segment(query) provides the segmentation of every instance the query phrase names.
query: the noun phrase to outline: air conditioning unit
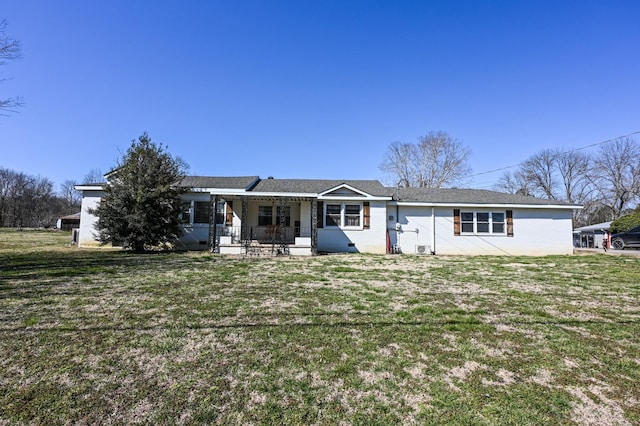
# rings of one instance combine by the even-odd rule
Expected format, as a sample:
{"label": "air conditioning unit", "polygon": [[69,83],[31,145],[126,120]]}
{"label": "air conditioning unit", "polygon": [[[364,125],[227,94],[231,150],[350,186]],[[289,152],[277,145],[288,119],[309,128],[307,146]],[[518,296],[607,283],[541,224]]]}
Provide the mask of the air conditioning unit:
{"label": "air conditioning unit", "polygon": [[431,253],[431,249],[430,245],[416,245],[415,248],[415,253],[419,255],[430,255]]}

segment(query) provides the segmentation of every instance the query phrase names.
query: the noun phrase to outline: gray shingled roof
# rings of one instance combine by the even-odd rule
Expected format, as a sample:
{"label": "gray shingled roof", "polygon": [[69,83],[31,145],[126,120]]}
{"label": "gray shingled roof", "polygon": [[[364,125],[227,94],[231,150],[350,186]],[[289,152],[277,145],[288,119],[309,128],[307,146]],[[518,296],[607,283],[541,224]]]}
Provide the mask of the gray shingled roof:
{"label": "gray shingled roof", "polygon": [[260,178],[257,176],[229,177],[194,176],[186,176],[180,184],[180,186],[196,188],[217,188],[240,189],[249,189],[254,182]]}
{"label": "gray shingled roof", "polygon": [[517,204],[540,205],[556,205],[577,206],[577,205],[555,200],[542,199],[534,197],[499,192],[487,190],[473,189],[441,188],[440,189],[428,188],[388,188],[394,191],[394,199],[401,201],[428,202],[437,203],[455,203],[462,204],[466,203],[475,204]]}
{"label": "gray shingled roof", "polygon": [[332,180],[310,179],[262,179],[252,190],[252,192],[279,193],[301,193],[318,194],[341,185],[345,184],[371,195],[376,196],[385,196],[390,197],[393,191],[385,187],[377,180]]}
{"label": "gray shingled roof", "polygon": [[486,190],[474,189],[442,188],[438,189],[428,188],[399,188],[386,187],[376,180],[334,180],[312,179],[261,179],[257,176],[231,177],[187,176],[181,181],[181,186],[197,188],[223,188],[244,190],[261,193],[295,193],[318,194],[339,186],[345,184],[373,196],[394,197],[394,200],[412,202],[438,203],[477,204],[550,205],[558,205],[570,207],[578,205],[558,201]]}

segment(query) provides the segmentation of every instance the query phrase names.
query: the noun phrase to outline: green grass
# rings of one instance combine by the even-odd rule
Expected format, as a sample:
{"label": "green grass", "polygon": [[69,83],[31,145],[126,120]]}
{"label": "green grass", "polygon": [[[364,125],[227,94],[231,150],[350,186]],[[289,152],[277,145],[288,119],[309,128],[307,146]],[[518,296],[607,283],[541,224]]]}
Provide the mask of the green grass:
{"label": "green grass", "polygon": [[640,261],[637,257],[594,255],[538,257],[441,257],[346,255],[308,258],[242,259],[199,253],[157,253],[135,254],[114,250],[79,250],[68,245],[70,236],[65,233],[0,229],[0,424],[136,423],[153,424],[490,424],[640,424]]}

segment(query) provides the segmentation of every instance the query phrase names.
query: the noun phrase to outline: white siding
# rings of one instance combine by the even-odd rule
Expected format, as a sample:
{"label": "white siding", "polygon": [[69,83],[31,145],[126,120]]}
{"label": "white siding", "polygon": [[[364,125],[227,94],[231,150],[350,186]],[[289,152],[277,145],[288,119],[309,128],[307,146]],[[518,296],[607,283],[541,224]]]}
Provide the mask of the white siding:
{"label": "white siding", "polygon": [[[432,211],[432,207],[416,206],[409,207],[403,206],[399,207],[389,206],[388,210],[387,221],[391,246],[397,245],[400,249],[402,253],[409,254],[416,253],[416,247],[420,245],[432,246],[432,221],[431,217]],[[391,216],[394,220],[388,220]]]}
{"label": "white siding", "polygon": [[88,210],[97,207],[101,199],[104,195],[104,191],[91,191],[85,190],[82,195],[81,212],[78,243],[78,247],[97,247],[99,245],[95,238],[96,231],[95,226],[98,218],[94,215],[90,214]]}
{"label": "white siding", "polygon": [[[318,250],[329,252],[349,252],[380,253],[384,254],[386,251],[386,201],[370,201],[370,229],[363,229],[353,230],[338,228],[322,228],[318,229]],[[329,203],[338,203],[343,202],[350,203],[356,201],[348,200],[343,200],[329,201]],[[318,214],[321,215],[324,213],[319,211]]]}
{"label": "white siding", "polygon": [[[395,231],[395,223],[388,221],[391,244],[398,244],[403,253],[415,253],[416,244],[429,245],[438,255],[536,255],[573,254],[572,229],[572,212],[568,209],[509,208],[513,213],[513,222],[514,236],[481,234],[475,235],[454,235],[453,208],[435,208],[435,235],[433,235],[431,207],[399,206],[397,220],[400,225],[400,231]],[[463,208],[462,211],[505,211],[508,209],[486,208]],[[395,206],[389,206],[389,215],[397,216]]]}
{"label": "white siding", "polygon": [[[204,249],[208,248],[209,228],[209,223],[196,223],[194,224],[182,224],[183,234],[179,239],[179,243],[183,248],[190,249]],[[181,199],[186,202],[196,201],[203,202],[210,202],[210,194],[206,193],[194,193],[196,192],[184,194]]]}

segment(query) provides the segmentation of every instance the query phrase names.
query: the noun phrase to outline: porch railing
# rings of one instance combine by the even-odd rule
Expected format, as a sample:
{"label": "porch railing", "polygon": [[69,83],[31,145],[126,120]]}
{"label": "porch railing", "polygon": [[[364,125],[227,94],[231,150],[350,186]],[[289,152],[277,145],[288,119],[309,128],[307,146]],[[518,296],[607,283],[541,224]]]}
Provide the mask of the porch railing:
{"label": "porch railing", "polygon": [[[284,242],[292,245],[295,241],[295,237],[311,235],[311,227],[301,227],[287,226],[283,228],[278,225],[272,225],[270,226],[250,226],[247,231],[249,240],[255,240],[261,243],[279,243]],[[232,244],[238,244],[242,242],[242,227],[238,226],[225,226],[220,229],[219,235],[224,236],[231,236],[231,240]]]}

